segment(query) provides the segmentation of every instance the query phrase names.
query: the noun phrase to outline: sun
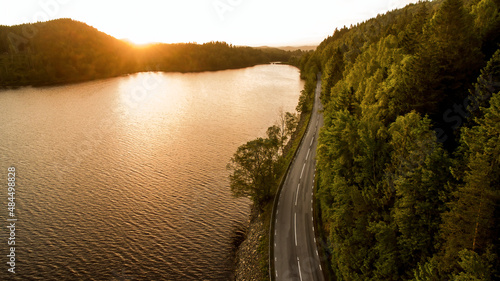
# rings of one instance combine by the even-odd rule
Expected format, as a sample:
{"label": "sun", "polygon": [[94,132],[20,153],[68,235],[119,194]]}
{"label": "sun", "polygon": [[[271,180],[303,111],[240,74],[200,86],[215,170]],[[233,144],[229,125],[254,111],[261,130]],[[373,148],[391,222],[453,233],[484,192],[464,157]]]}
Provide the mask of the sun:
{"label": "sun", "polygon": [[136,46],[145,46],[150,45],[154,43],[158,43],[151,39],[151,37],[147,34],[141,33],[143,34],[138,33],[140,34],[135,34],[127,36],[124,40]]}

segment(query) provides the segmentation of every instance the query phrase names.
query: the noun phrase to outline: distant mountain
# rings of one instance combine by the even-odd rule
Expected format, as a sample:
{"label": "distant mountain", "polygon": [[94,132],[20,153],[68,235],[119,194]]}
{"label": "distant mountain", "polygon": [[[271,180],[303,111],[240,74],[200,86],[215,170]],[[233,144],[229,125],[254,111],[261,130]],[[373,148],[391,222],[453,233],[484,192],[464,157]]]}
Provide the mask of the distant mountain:
{"label": "distant mountain", "polygon": [[148,70],[186,72],[206,71],[246,67],[276,61],[288,61],[293,54],[275,48],[267,49],[259,49],[247,47],[236,47],[223,42],[212,42],[201,45],[189,43],[185,44],[156,44],[145,47],[139,48],[130,43],[115,38],[100,31],[84,23],[68,19],[60,19],[51,21],[13,26],[0,26],[0,86],[44,85],[75,82],[116,76],[131,73]]}
{"label": "distant mountain", "polygon": [[292,46],[278,47],[274,47],[264,46],[254,47],[257,49],[264,49],[262,50],[269,49],[277,49],[287,51],[292,51],[290,52],[297,51],[314,51],[317,47],[317,45],[313,45],[309,46]]}
{"label": "distant mountain", "polygon": [[307,51],[312,51],[316,50],[317,46],[318,45],[309,45],[305,46],[294,46],[278,47],[276,48],[286,51],[294,51],[298,50]]}

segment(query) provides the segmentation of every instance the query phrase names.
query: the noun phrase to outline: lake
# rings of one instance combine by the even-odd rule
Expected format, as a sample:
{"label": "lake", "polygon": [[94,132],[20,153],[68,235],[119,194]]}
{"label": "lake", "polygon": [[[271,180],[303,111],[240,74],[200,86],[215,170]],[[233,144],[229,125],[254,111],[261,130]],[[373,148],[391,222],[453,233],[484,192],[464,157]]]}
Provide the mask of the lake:
{"label": "lake", "polygon": [[234,232],[244,228],[248,221],[250,201],[245,198],[237,199],[231,196],[226,165],[238,146],[259,136],[264,136],[267,128],[276,122],[279,110],[294,111],[303,85],[297,68],[284,65],[262,65],[244,69],[184,74],[151,72],[64,86],[0,90],[0,188],[2,229],[0,247],[2,265],[0,280],[13,277],[7,271],[8,253],[7,168],[13,165],[16,169],[15,222],[16,280],[226,280],[231,278],[234,254]]}

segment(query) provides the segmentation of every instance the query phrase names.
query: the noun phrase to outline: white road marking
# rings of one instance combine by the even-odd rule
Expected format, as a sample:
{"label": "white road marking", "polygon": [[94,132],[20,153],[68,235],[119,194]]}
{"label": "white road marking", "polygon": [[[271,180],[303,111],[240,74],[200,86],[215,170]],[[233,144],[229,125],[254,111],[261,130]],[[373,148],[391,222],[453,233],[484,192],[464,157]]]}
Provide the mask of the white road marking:
{"label": "white road marking", "polygon": [[294,225],[295,239],[295,244],[297,247],[297,239],[296,224],[296,212],[294,215]]}
{"label": "white road marking", "polygon": [[[305,168],[307,162],[311,152],[311,148],[316,136],[314,134],[311,139],[310,146],[307,152],[303,166],[300,176],[299,181],[296,192],[295,206],[297,206],[298,200],[298,194],[300,190],[300,180],[302,179]],[[314,167],[314,173],[312,181],[311,200],[311,210],[312,214],[311,218],[314,224],[314,217],[313,213],[314,211],[313,207],[314,199],[314,188],[316,167]],[[297,213],[295,210],[294,215],[294,225],[295,243],[296,247],[298,246],[297,229]],[[301,270],[301,266],[299,257],[297,257],[298,268],[300,280],[302,281],[303,279]],[[318,130],[319,120],[320,116],[317,116],[317,119],[315,132],[316,134]],[[279,270],[275,269],[276,278],[278,278],[278,271]],[[309,132],[309,126],[306,130],[306,136]],[[316,231],[314,225],[312,227],[313,233]],[[314,241],[315,245],[317,241],[313,234]],[[316,255],[319,256],[318,250],[316,247]],[[322,271],[322,267],[319,263],[320,270]],[[276,211],[276,215],[278,215],[280,211]],[[291,161],[294,163],[296,159],[295,158]],[[278,200],[278,205],[280,205],[280,200]],[[314,158],[313,161],[313,166],[315,163]],[[276,247],[276,242],[274,242],[274,246]],[[275,262],[277,261],[277,257],[275,257]],[[277,233],[275,229],[275,236]],[[318,95],[316,92],[316,96]]]}
{"label": "white road marking", "polygon": [[299,182],[296,193],[295,206],[297,206],[297,203],[298,195],[300,187],[300,183]]}
{"label": "white road marking", "polygon": [[302,277],[301,273],[300,262],[301,261],[297,260],[298,264],[299,274],[300,280],[302,281]]}

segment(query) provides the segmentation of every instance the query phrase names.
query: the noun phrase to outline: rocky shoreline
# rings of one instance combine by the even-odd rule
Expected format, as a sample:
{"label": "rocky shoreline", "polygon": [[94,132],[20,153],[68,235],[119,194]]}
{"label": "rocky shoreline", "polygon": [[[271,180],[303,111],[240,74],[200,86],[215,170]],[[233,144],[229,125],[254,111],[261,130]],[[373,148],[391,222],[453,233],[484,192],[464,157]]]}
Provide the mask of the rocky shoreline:
{"label": "rocky shoreline", "polygon": [[267,276],[262,273],[260,262],[263,258],[258,249],[262,238],[268,235],[268,231],[265,227],[261,217],[256,209],[252,208],[248,227],[243,241],[236,250],[235,263],[234,280],[243,280],[247,281],[254,280],[259,281],[268,279]]}

